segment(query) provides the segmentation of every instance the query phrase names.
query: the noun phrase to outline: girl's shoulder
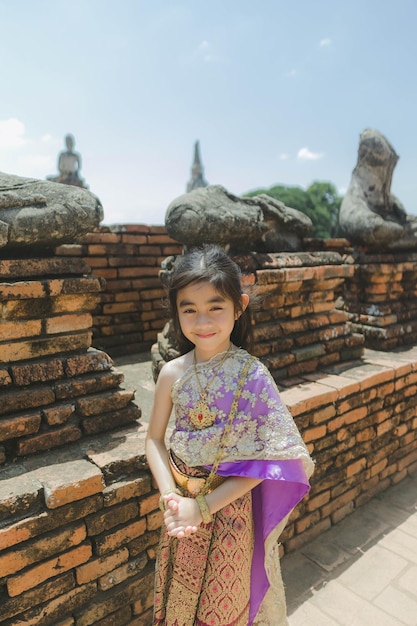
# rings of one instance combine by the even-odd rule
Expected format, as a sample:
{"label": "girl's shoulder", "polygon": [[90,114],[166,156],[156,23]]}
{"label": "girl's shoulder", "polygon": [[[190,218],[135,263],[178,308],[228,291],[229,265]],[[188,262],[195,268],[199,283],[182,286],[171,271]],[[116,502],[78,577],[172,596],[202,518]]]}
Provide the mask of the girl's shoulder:
{"label": "girl's shoulder", "polygon": [[172,384],[176,381],[181,378],[187,369],[191,366],[193,362],[192,357],[192,353],[190,352],[180,356],[165,363],[162,368],[158,377],[163,381]]}

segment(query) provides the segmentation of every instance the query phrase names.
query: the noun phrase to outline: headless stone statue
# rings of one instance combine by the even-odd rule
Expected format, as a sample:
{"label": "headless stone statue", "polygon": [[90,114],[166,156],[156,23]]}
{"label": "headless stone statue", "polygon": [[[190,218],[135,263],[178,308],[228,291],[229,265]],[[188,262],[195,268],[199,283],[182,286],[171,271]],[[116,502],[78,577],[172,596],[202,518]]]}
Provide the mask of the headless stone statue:
{"label": "headless stone statue", "polygon": [[58,185],[53,182],[24,178],[0,172],[0,250],[6,246],[10,248],[33,246],[40,248],[51,247],[68,242],[72,242],[79,236],[94,229],[103,218],[103,209],[99,199],[90,192],[77,186]]}
{"label": "headless stone statue", "polygon": [[399,158],[389,141],[378,131],[371,129],[365,129],[360,136],[357,164],[352,173],[350,184],[341,206],[339,214],[340,234],[346,237],[354,244],[378,250],[394,250],[417,249],[417,218],[408,216],[402,204],[390,191],[394,168]]}
{"label": "headless stone statue", "polygon": [[279,251],[292,251],[302,249],[302,238],[311,234],[312,224],[310,218],[300,211],[286,206],[281,202],[264,194],[251,197],[237,197],[218,184],[196,189],[173,200],[166,210],[165,222],[168,233],[187,247],[198,246],[205,243],[213,243],[224,246],[233,251],[249,250],[270,252]]}
{"label": "headless stone statue", "polygon": [[59,154],[58,161],[59,176],[51,176],[47,177],[48,180],[80,187],[88,188],[83,179],[81,178],[79,173],[81,169],[81,155],[77,152],[74,151],[74,146],[75,142],[74,137],[69,133],[65,138],[66,147],[67,149]]}

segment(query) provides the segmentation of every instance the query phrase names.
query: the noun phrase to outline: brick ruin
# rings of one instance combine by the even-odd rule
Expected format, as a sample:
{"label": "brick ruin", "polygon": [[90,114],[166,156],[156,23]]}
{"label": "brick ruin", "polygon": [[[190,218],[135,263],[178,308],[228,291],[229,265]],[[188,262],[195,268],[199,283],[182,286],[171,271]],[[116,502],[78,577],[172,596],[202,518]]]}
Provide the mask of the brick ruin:
{"label": "brick ruin", "polygon": [[182,246],[167,235],[165,227],[161,226],[131,225],[115,225],[107,227],[98,227],[95,232],[86,234],[73,244],[60,246],[57,250],[59,256],[83,259],[91,268],[95,275],[105,279],[105,289],[93,312],[93,343],[95,347],[110,352],[113,356],[143,351],[147,350],[155,340],[156,333],[167,320],[166,308],[164,304],[164,292],[159,275],[162,260],[171,255],[181,254]]}
{"label": "brick ruin", "polygon": [[[157,492],[147,468],[144,452],[145,427],[140,420],[140,399],[123,386],[123,375],[115,369],[109,355],[101,349],[131,352],[148,349],[166,322],[158,273],[161,259],[180,250],[161,227],[125,227],[101,228],[43,258],[0,259],[0,464],[0,625],[81,626],[145,626],[151,622],[154,561],[161,521]],[[242,267],[246,284],[255,286],[264,302],[255,315],[256,352],[274,373],[286,402],[317,464],[310,494],[294,511],[282,537],[281,554],[297,549],[381,491],[417,470],[417,349],[405,318],[393,315],[415,296],[415,259],[385,258],[389,268],[373,269],[375,258],[355,257],[349,249],[335,250],[340,243],[327,242],[325,250],[235,257]],[[388,329],[403,322],[403,351],[386,352],[383,346],[365,350],[369,336],[361,327],[364,322]],[[379,293],[377,320],[360,317],[354,306],[370,306]],[[359,265],[368,272],[366,282],[357,275]],[[346,305],[342,307],[338,296],[347,292]]]}
{"label": "brick ruin", "polygon": [[344,292],[345,303],[355,330],[363,334],[366,345],[374,349],[388,351],[399,347],[412,345],[417,343],[417,254],[413,252],[405,253],[398,252],[389,254],[358,253],[354,261],[355,272],[347,281]]}

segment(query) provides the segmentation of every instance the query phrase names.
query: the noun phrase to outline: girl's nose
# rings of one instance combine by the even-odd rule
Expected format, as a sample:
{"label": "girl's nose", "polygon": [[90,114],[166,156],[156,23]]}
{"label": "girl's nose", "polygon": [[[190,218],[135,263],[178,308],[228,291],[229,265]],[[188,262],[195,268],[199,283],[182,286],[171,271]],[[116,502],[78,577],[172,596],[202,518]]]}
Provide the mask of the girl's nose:
{"label": "girl's nose", "polygon": [[209,322],[209,318],[207,314],[203,313],[200,313],[197,317],[197,326],[205,326]]}

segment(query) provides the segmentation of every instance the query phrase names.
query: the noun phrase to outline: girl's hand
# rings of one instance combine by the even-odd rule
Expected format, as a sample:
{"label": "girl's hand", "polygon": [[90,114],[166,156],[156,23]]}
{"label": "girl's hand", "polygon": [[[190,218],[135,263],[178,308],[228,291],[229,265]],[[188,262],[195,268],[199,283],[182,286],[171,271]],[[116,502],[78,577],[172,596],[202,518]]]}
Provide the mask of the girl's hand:
{"label": "girl's hand", "polygon": [[202,523],[202,519],[199,507],[197,503],[194,499],[180,496],[174,493],[164,496],[166,506],[166,510],[164,514],[164,522],[169,536],[180,538],[186,537],[197,531],[197,527]]}

